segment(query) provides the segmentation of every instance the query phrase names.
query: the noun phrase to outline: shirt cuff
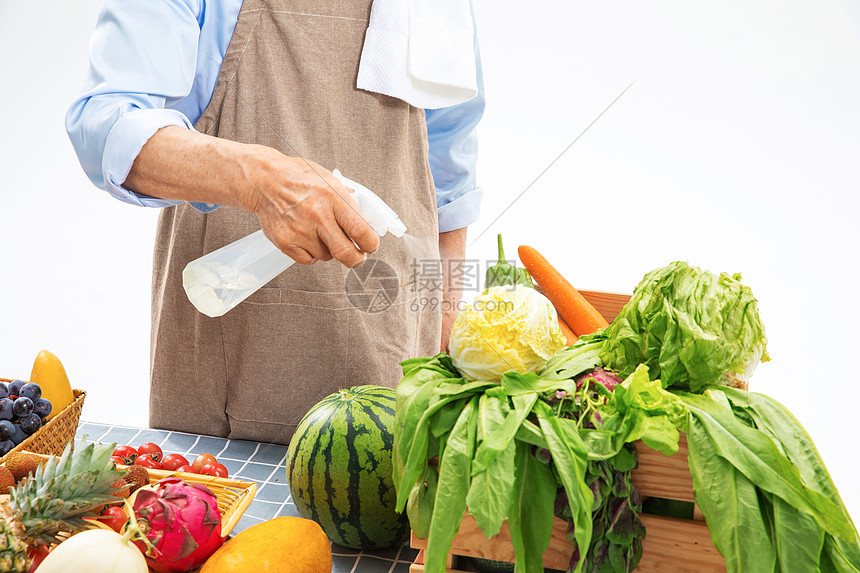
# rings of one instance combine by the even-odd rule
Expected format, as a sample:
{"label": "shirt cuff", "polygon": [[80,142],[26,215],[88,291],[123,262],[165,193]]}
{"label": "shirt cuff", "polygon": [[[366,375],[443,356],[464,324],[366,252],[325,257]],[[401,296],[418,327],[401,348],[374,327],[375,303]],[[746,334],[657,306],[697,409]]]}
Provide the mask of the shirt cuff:
{"label": "shirt cuff", "polygon": [[[144,145],[155,132],[164,127],[173,125],[193,130],[193,126],[188,118],[179,111],[167,109],[138,109],[122,115],[111,129],[106,140],[102,166],[106,190],[114,197],[127,203],[147,207],[163,207],[181,204],[182,201],[156,198],[136,193],[122,186],[126,179],[135,159]],[[200,203],[189,203],[203,213],[214,211],[219,205]]]}
{"label": "shirt cuff", "polygon": [[439,227],[439,232],[442,233],[466,227],[476,222],[480,214],[480,207],[483,196],[483,189],[479,187],[462,194],[455,199],[437,208]]}

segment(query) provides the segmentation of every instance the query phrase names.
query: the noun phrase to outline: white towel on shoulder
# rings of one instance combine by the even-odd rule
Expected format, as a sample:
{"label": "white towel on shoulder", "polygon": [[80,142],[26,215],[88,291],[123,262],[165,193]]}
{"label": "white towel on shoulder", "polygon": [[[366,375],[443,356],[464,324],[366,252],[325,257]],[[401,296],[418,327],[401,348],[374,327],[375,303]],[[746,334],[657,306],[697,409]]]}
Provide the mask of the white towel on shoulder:
{"label": "white towel on shoulder", "polygon": [[373,0],[370,19],[361,56],[357,81],[358,88],[395,97],[419,108],[436,109],[451,106],[468,101],[477,95],[474,28],[469,0]]}

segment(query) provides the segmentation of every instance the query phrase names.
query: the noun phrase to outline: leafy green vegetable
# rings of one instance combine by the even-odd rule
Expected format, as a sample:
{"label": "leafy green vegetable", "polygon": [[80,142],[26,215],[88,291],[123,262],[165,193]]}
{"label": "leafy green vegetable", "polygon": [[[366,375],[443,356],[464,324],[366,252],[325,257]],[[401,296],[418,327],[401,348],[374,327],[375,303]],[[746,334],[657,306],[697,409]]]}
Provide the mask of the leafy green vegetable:
{"label": "leafy green vegetable", "polygon": [[826,495],[806,487],[797,468],[779,450],[772,440],[765,434],[738,421],[730,410],[706,396],[677,392],[687,407],[690,417],[696,420],[705,432],[696,437],[699,446],[706,438],[716,454],[728,462],[758,487],[779,497],[797,509],[810,515],[830,533],[846,540],[856,540],[856,531],[840,505]]}
{"label": "leafy green vegetable", "polygon": [[[482,531],[489,537],[495,535],[499,532],[513,502],[515,474],[514,468],[516,452],[516,446],[512,440],[508,440],[507,446],[501,451],[487,464],[485,469],[476,472],[474,466],[472,470],[472,480],[466,501],[470,512],[475,518]],[[477,435],[479,444],[489,439],[503,425],[510,409],[505,392],[499,387],[486,392],[480,396]]]}
{"label": "leafy green vegetable", "polygon": [[426,469],[430,438],[429,428],[431,419],[448,404],[467,398],[495,385],[487,382],[469,382],[456,376],[447,366],[450,362],[443,353],[431,358],[404,362],[404,376],[397,388],[395,421],[394,466],[393,474],[397,491],[397,512],[404,509],[413,486]]}
{"label": "leafy green vegetable", "polygon": [[775,561],[775,551],[761,514],[761,510],[755,485],[727,461],[718,455],[711,445],[710,437],[704,425],[691,413],[687,430],[688,444],[688,461],[693,478],[696,500],[708,524],[712,540],[724,559],[729,573],[742,572],[756,573],[774,571]]}
{"label": "leafy green vegetable", "polygon": [[693,477],[696,500],[705,515],[715,545],[726,560],[729,572],[788,571],[831,571],[841,573],[857,573],[860,569],[860,539],[811,440],[801,426],[781,405],[762,395],[719,386],[709,388],[703,396],[676,392],[688,408],[688,430],[689,463]]}
{"label": "leafy green vegetable", "polygon": [[581,336],[573,346],[565,347],[549,360],[537,374],[542,378],[556,380],[568,380],[592,368],[604,365],[599,356],[605,338],[602,333]]}
{"label": "leafy green vegetable", "polygon": [[[585,480],[587,461],[588,456],[585,444],[582,440],[573,421],[552,416],[552,411],[546,403],[537,401],[535,411],[552,457],[558,483],[562,484],[566,492],[572,519],[573,533],[578,550],[583,553],[590,545],[592,533],[591,509],[594,497]],[[577,573],[582,570],[583,562],[581,559],[573,571]]]}
{"label": "leafy green vegetable", "polygon": [[505,258],[502,239],[502,235],[498,234],[498,263],[488,268],[486,272],[484,289],[488,289],[494,286],[512,286],[518,284],[528,287],[534,288],[534,284],[528,272],[525,268],[519,268],[511,264]]}
{"label": "leafy green vegetable", "polygon": [[636,288],[632,297],[605,332],[606,340],[599,355],[603,363],[619,371],[623,377],[630,375],[639,364],[647,364],[652,379],[661,379],[664,387],[672,386],[697,392],[706,385],[719,383],[734,384],[749,378],[759,361],[767,361],[766,338],[755,300],[749,288],[741,284],[739,275],[730,276],[725,273],[718,276],[681,262],[676,262],[647,274]]}
{"label": "leafy green vegetable", "polygon": [[433,513],[430,524],[425,560],[425,570],[429,572],[444,571],[446,558],[466,510],[466,497],[470,487],[471,470],[470,468],[474,450],[478,419],[477,396],[474,396],[464,407],[447,440],[445,451],[440,460],[438,481]]}
{"label": "leafy green vegetable", "polygon": [[827,570],[843,572],[853,572],[860,571],[860,540],[835,486],[812,440],[797,420],[787,409],[772,398],[756,393],[727,388],[720,388],[734,407],[741,410],[755,422],[755,426],[768,434],[781,449],[799,472],[806,487],[818,492],[839,503],[844,519],[849,522],[854,530],[854,536],[849,539],[834,538],[832,532],[825,532],[823,553],[821,560],[822,571]]}
{"label": "leafy green vegetable", "polygon": [[516,558],[515,573],[543,573],[543,555],[549,544],[552,532],[554,504],[558,486],[552,469],[533,454],[531,446],[523,442],[516,442],[515,487],[514,504],[509,513],[508,522]]}
{"label": "leafy green vegetable", "polygon": [[473,464],[473,473],[484,471],[494,458],[507,449],[516,436],[517,433],[531,411],[537,398],[537,393],[516,395],[512,398],[513,408],[508,411],[503,423],[488,435],[478,446]]}
{"label": "leafy green vegetable", "polygon": [[820,565],[820,558],[824,543],[825,530],[810,516],[797,510],[780,498],[769,494],[763,495],[773,507],[772,514],[773,529],[772,534],[776,555],[781,571],[815,571]]}
{"label": "leafy green vegetable", "polygon": [[581,432],[590,452],[591,459],[606,459],[618,454],[624,444],[641,439],[649,446],[666,455],[672,455],[678,451],[679,433],[677,428],[682,427],[685,416],[686,408],[679,398],[673,394],[664,390],[659,381],[653,381],[649,378],[647,367],[641,364],[623,383],[617,386],[608,402],[598,410],[601,420],[594,429],[583,429]]}
{"label": "leafy green vegetable", "polygon": [[430,524],[433,513],[438,475],[438,469],[434,466],[427,466],[420,480],[415,483],[410,494],[407,507],[407,513],[412,529],[419,538],[426,539],[430,532]]}

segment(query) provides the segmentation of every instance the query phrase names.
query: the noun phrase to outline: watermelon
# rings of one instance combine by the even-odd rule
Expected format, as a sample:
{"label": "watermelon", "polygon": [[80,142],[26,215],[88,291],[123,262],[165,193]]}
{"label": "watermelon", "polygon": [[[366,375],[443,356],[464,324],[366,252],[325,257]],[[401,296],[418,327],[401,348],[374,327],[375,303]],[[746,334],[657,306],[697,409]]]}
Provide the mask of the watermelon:
{"label": "watermelon", "polygon": [[395,403],[395,390],[367,384],[342,390],[326,397],[309,410],[299,423],[289,446],[286,463],[287,479],[293,501],[302,517],[316,521],[335,543],[355,549],[381,549],[401,544],[406,540],[409,530],[407,515],[395,513],[396,494],[392,476],[392,456]]}

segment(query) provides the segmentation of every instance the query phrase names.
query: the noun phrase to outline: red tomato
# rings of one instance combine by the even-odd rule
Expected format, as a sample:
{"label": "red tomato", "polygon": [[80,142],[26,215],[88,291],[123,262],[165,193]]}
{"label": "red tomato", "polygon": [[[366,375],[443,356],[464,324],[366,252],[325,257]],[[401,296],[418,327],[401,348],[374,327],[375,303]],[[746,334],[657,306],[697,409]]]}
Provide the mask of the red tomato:
{"label": "red tomato", "polygon": [[162,469],[170,471],[175,471],[181,466],[190,464],[189,463],[186,458],[179,454],[170,454],[165,456],[161,461],[161,465]]}
{"label": "red tomato", "polygon": [[125,459],[119,456],[111,456],[109,461],[113,461],[115,464],[120,465],[128,465],[125,460]]}
{"label": "red tomato", "polygon": [[151,456],[153,460],[160,463],[163,457],[163,453],[160,447],[153,443],[143,443],[137,450],[139,455],[147,454]]}
{"label": "red tomato", "polygon": [[98,520],[105,524],[118,533],[119,533],[128,520],[128,516],[122,508],[116,506],[112,506],[105,509],[98,518]]}
{"label": "red tomato", "polygon": [[188,465],[184,465],[175,469],[174,471],[188,473],[192,473],[196,474],[197,473],[192,466]]}
{"label": "red tomato", "polygon": [[153,459],[149,454],[138,455],[133,465],[140,465],[145,467],[149,469],[161,469],[161,464]]}
{"label": "red tomato", "polygon": [[199,455],[194,461],[191,465],[198,474],[204,465],[216,462],[216,459],[213,455],[206,453]]}
{"label": "red tomato", "polygon": [[126,465],[132,465],[135,461],[138,455],[138,450],[130,446],[124,445],[125,446],[120,446],[115,449],[112,455],[121,457],[125,460],[124,463]]}
{"label": "red tomato", "polygon": [[207,464],[202,467],[199,473],[205,475],[226,478],[228,477],[228,472],[225,466],[216,462],[212,462]]}

